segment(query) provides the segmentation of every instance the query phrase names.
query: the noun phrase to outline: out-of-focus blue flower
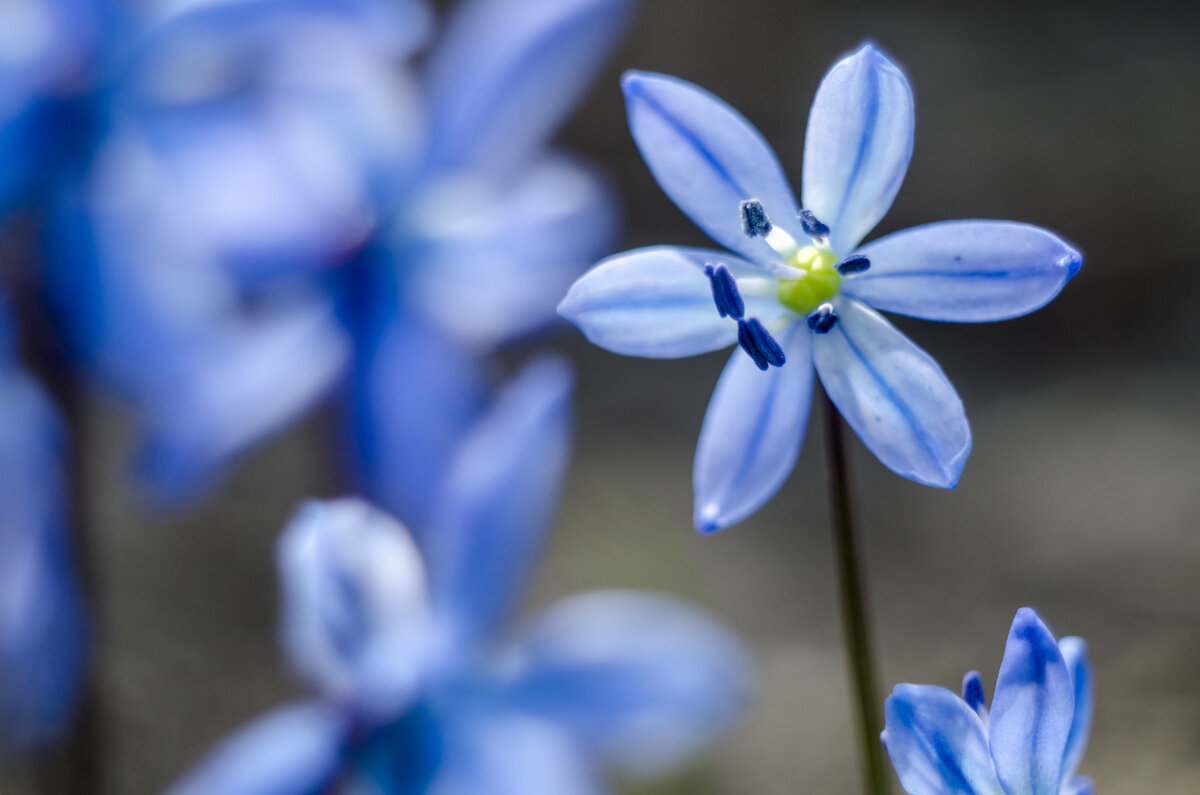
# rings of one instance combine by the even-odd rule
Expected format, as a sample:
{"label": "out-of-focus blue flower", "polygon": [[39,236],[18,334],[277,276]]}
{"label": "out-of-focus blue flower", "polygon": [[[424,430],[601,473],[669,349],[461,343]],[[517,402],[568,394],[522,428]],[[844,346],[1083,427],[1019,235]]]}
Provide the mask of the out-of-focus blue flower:
{"label": "out-of-focus blue flower", "polygon": [[0,752],[28,753],[55,741],[69,725],[80,687],[85,659],[86,632],[82,601],[74,575],[74,563],[66,528],[67,489],[62,468],[63,442],[57,416],[39,387],[16,366],[3,306],[0,306]]}
{"label": "out-of-focus blue flower", "polygon": [[484,358],[503,342],[540,329],[555,318],[554,308],[571,281],[606,249],[616,227],[611,193],[592,170],[564,154],[547,150],[545,144],[624,31],[634,0],[469,0],[458,7],[431,52],[420,82],[427,148],[401,202],[355,269],[342,312],[355,334],[356,364],[348,397],[352,457],[360,483],[371,498],[408,523],[419,526],[427,521],[434,490],[429,485],[441,478],[457,444],[484,404],[489,380]]}
{"label": "out-of-focus blue flower", "polygon": [[607,259],[575,283],[558,309],[596,344],[622,354],[662,358],[687,356],[739,344],[718,383],[701,431],[694,467],[695,525],[706,533],[748,517],[775,493],[789,474],[801,447],[811,404],[814,366],[829,397],[870,450],[895,473],[930,486],[954,487],[972,443],[962,403],[936,362],[870,307],[935,320],[970,322],[998,320],[1027,313],[1048,302],[1080,267],[1080,254],[1048,231],[1021,223],[975,220],[934,223],[902,231],[859,247],[859,243],[885,214],[900,186],[912,149],[914,116],[911,90],[901,70],[868,44],[835,65],[820,84],[810,113],[804,153],[803,212],[797,203],[775,155],[758,131],[730,106],[696,86],[668,76],[629,71],[623,81],[632,135],[660,186],[705,232],[732,251],[668,247],[643,248]]}
{"label": "out-of-focus blue flower", "polygon": [[941,686],[898,684],[885,703],[886,727],[881,736],[906,791],[912,795],[949,795],[968,792],[977,795],[1091,795],[1094,786],[1089,778],[1076,775],[1087,744],[1093,712],[1092,675],[1085,642],[1076,636],[1056,640],[1031,608],[1021,608],[1015,615],[1000,668],[992,704],[989,710],[978,671],[964,675],[962,698]]}
{"label": "out-of-focus blue flower", "polygon": [[594,766],[600,760],[649,773],[672,763],[714,737],[737,715],[748,694],[748,665],[743,650],[730,635],[696,610],[665,597],[629,592],[595,592],[569,597],[507,638],[495,633],[527,580],[561,485],[568,453],[570,377],[561,364],[537,361],[506,387],[464,440],[440,489],[430,523],[413,536],[388,515],[356,499],[308,503],[292,521],[278,547],[284,598],[282,640],[293,665],[323,698],[279,708],[228,739],[171,791],[184,794],[354,792],[527,795],[601,792]]}

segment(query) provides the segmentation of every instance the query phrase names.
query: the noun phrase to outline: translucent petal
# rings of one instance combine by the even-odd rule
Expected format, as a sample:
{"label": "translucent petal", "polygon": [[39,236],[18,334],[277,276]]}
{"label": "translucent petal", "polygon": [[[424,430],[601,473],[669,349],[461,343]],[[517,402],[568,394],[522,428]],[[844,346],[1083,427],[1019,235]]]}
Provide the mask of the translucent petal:
{"label": "translucent petal", "polygon": [[812,355],[824,388],[844,418],[879,460],[899,475],[926,485],[948,488],[955,487],[971,446],[971,435],[961,401],[937,363],[877,313],[857,301],[839,298],[835,303],[838,320],[827,334],[815,336]]}
{"label": "translucent petal", "polygon": [[1059,795],[1065,752],[1074,714],[1074,696],[1070,673],[1054,638],[1032,609],[1021,608],[1014,619],[999,672],[988,727],[991,749],[997,772],[1007,792],[1027,793],[1031,795]]}
{"label": "translucent petal", "polygon": [[720,377],[708,407],[699,438],[693,472],[695,527],[701,532],[717,531],[749,516],[774,495],[791,472],[803,441],[812,400],[811,334],[802,320],[796,320],[779,332],[777,340],[785,352],[786,364],[762,372],[744,351],[736,349]]}
{"label": "translucent petal", "polygon": [[1060,795],[1094,795],[1095,789],[1095,785],[1092,779],[1086,776],[1074,776],[1065,783]]}
{"label": "translucent petal", "polygon": [[288,705],[276,709],[258,718],[218,744],[199,765],[167,790],[168,795],[307,795],[322,791],[335,777],[349,730],[334,708],[314,702]]}
{"label": "translucent petal", "polygon": [[1071,778],[1078,769],[1086,750],[1090,732],[1094,708],[1094,697],[1091,665],[1088,656],[1086,643],[1082,638],[1071,636],[1059,640],[1058,645],[1070,674],[1074,692],[1074,710],[1070,732],[1064,757],[1063,775],[1064,781]]}
{"label": "translucent petal", "polygon": [[808,120],[803,161],[802,199],[805,208],[831,228],[830,245],[840,255],[847,255],[885,215],[901,185],[912,152],[914,124],[913,94],[902,71],[869,43],[836,64],[825,76],[815,96]]}
{"label": "translucent petal", "polygon": [[985,727],[975,712],[953,692],[938,686],[903,684],[896,686],[885,702],[885,728],[882,739],[905,791],[911,795],[1003,795],[989,753]]}
{"label": "translucent petal", "polygon": [[440,492],[429,529],[425,534],[431,582],[439,611],[463,640],[479,639],[505,613],[523,585],[555,509],[567,465],[571,420],[570,399],[573,382],[568,368],[557,360],[541,359],[526,367],[501,393],[464,440]]}
{"label": "translucent petal", "polygon": [[762,238],[751,239],[743,233],[741,202],[752,199],[760,200],[770,222],[784,229],[797,240],[806,240],[797,218],[798,206],[775,154],[759,132],[731,106],[695,85],[668,75],[631,71],[624,74],[622,84],[625,94],[630,130],[646,162],[663,191],[711,238],[747,259],[761,264],[779,258]]}
{"label": "translucent petal", "polygon": [[661,246],[632,250],[606,259],[574,283],[558,308],[559,313],[579,327],[591,342],[616,353],[653,358],[675,358],[713,351],[735,343],[738,325],[731,318],[721,318],[715,305],[710,281],[703,271],[707,264],[724,264],[741,285],[746,314],[770,325],[789,311],[775,298],[775,278],[764,270],[717,250]]}
{"label": "translucent petal", "polygon": [[494,173],[508,173],[523,167],[536,150],[543,145],[588,85],[624,31],[633,3],[629,0],[474,0],[463,4],[451,20],[428,66],[427,92],[433,103],[433,162],[442,168],[467,166]]}
{"label": "translucent petal", "polygon": [[598,591],[571,597],[553,606],[519,634],[502,670],[509,687],[507,699],[516,706],[570,728],[604,758],[641,773],[663,772],[726,730],[745,708],[752,688],[752,674],[747,652],[727,630],[693,607],[670,598],[628,591]]}
{"label": "translucent petal", "polygon": [[1039,227],[1006,221],[964,220],[927,224],[898,232],[861,247],[857,253],[870,258],[870,269],[843,281],[843,292],[881,310],[933,320],[971,322],[1002,320],[1031,312],[1050,301],[1081,266],[1081,255],[1058,237]]}
{"label": "translucent petal", "polygon": [[[407,705],[414,694],[425,658],[434,643],[424,569],[419,552],[404,528],[388,515],[359,500],[349,498],[324,502],[311,501],[303,506],[285,529],[277,550],[283,597],[281,636],[293,667],[332,699],[352,701],[368,711],[390,718]],[[385,656],[391,666],[378,665]]]}

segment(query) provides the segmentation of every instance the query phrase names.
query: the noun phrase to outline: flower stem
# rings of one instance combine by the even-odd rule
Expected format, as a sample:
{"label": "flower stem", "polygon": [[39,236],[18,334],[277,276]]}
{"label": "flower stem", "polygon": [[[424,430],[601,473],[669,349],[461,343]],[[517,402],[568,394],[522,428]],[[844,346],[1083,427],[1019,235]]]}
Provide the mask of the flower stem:
{"label": "flower stem", "polygon": [[861,759],[863,766],[865,791],[871,795],[887,795],[891,789],[881,741],[880,702],[876,685],[876,667],[867,612],[865,585],[854,526],[848,478],[842,418],[824,391],[820,389],[825,433],[827,480],[829,494],[831,527],[837,561],[839,599],[849,667],[855,695]]}

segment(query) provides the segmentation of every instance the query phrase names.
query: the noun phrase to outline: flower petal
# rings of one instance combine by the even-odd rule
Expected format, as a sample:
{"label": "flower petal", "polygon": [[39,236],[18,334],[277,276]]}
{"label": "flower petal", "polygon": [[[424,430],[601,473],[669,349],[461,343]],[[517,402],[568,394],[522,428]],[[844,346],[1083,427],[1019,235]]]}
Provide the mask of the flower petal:
{"label": "flower petal", "polygon": [[567,733],[552,723],[519,714],[489,710],[467,715],[460,714],[445,727],[443,763],[427,793],[431,795],[603,795],[604,790],[590,761]]}
{"label": "flower petal", "polygon": [[713,532],[746,518],[773,496],[791,472],[803,441],[812,400],[811,334],[802,319],[788,325],[777,340],[785,352],[786,363],[762,373],[742,350],[735,350],[720,377],[705,416],[697,448],[693,473],[695,527],[701,532]]}
{"label": "flower petal", "polygon": [[1070,732],[1064,757],[1063,777],[1065,781],[1073,776],[1079,767],[1086,749],[1091,727],[1094,707],[1092,672],[1087,650],[1087,644],[1082,638],[1072,636],[1059,639],[1058,645],[1070,674],[1074,692],[1074,710]]}
{"label": "flower petal", "polygon": [[1075,776],[1064,784],[1064,787],[1060,795],[1093,795],[1095,788],[1093,780],[1086,776]]}
{"label": "flower petal", "polygon": [[[714,303],[711,284],[703,269],[707,264],[724,264],[740,284],[747,314],[768,325],[788,312],[774,296],[775,279],[755,266],[717,250],[661,246],[633,250],[607,258],[573,284],[557,311],[577,326],[591,342],[616,353],[653,358],[676,358],[717,350],[733,344],[737,338],[737,325],[731,318],[721,318]],[[770,294],[754,295],[767,289]]]}
{"label": "flower petal", "polygon": [[462,640],[476,640],[508,610],[525,578],[533,555],[537,553],[556,505],[567,465],[571,420],[570,399],[573,381],[567,366],[556,360],[542,359],[526,367],[503,391],[462,443],[437,500],[428,532],[424,535],[435,605]]}
{"label": "flower petal", "polygon": [[975,795],[1003,795],[990,755],[984,725],[976,713],[954,693],[944,688],[930,685],[899,684],[885,702],[885,728],[881,737],[904,788],[911,795],[955,795],[960,792]]}
{"label": "flower petal", "polygon": [[776,261],[779,256],[761,239],[748,238],[743,231],[741,204],[744,200],[759,199],[770,221],[789,232],[797,240],[805,239],[797,217],[798,205],[776,156],[759,132],[732,107],[700,87],[671,76],[629,70],[622,78],[630,129],[642,155],[661,188],[683,212],[716,241],[753,262]]}
{"label": "flower petal", "polygon": [[168,795],[308,795],[321,791],[335,778],[349,730],[335,710],[321,703],[309,702],[280,707],[258,718],[221,742],[200,764],[168,790]]}
{"label": "flower petal", "polygon": [[815,336],[813,358],[823,386],[843,417],[880,461],[900,475],[925,485],[954,488],[971,447],[971,434],[960,399],[936,362],[872,309],[856,301],[840,299],[835,304],[838,320],[827,334]]}
{"label": "flower petal", "polygon": [[869,258],[870,269],[843,281],[843,292],[881,310],[933,320],[967,322],[993,321],[1016,317],[1040,308],[1053,298],[1081,266],[1081,254],[1055,235],[1039,227],[1007,221],[965,220],[928,224],[897,232],[860,248],[857,253]]}
{"label": "flower petal", "polygon": [[835,65],[824,78],[816,94],[808,119],[803,162],[802,196],[804,207],[831,228],[831,247],[843,257],[884,217],[901,185],[913,149],[914,109],[912,92],[902,71],[869,43]]}
{"label": "flower petal", "polygon": [[[420,554],[405,529],[389,516],[358,499],[305,503],[281,536],[277,555],[283,594],[282,639],[293,667],[332,699],[352,701],[369,713],[390,717],[407,705],[419,681],[425,654],[433,645],[427,587]],[[380,664],[382,658],[390,658],[388,667]]]}
{"label": "flower petal", "polygon": [[744,710],[752,688],[751,666],[745,648],[726,630],[694,607],[670,598],[637,592],[598,591],[567,598],[539,617],[519,635],[503,673],[509,677],[508,703],[568,727],[606,758],[641,773],[663,772],[722,733]]}
{"label": "flower petal", "polygon": [[1018,792],[1033,795],[1058,795],[1060,786],[1065,752],[1074,714],[1074,696],[1070,673],[1054,638],[1032,609],[1021,608],[1014,619],[999,672],[988,727],[992,755],[999,777],[1007,792]]}
{"label": "flower petal", "polygon": [[433,99],[433,162],[442,167],[472,167],[490,171],[520,169],[552,133],[592,79],[625,30],[633,3],[629,0],[557,0],[551,3],[535,0],[478,0],[460,4],[428,66],[427,94]]}

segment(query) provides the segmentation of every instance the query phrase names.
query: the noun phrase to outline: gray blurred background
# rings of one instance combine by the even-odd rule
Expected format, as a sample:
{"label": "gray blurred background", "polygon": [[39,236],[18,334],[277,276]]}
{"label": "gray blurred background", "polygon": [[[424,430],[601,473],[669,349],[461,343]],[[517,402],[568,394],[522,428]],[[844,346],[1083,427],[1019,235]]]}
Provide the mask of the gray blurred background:
{"label": "gray blurred background", "polygon": [[[1085,252],[1084,270],[1051,305],[1031,316],[998,325],[962,326],[896,319],[897,324],[937,358],[966,401],[975,447],[957,491],[945,492],[914,485],[885,470],[856,440],[851,451],[885,692],[901,680],[956,686],[963,671],[977,666],[991,686],[1015,608],[1034,605],[1056,632],[1087,637],[1096,669],[1097,707],[1092,743],[1082,768],[1104,793],[1198,793],[1200,784],[1200,267],[1200,10],[1143,3],[921,7],[750,0],[646,0],[635,30],[563,135],[563,143],[606,167],[626,204],[625,248],[652,243],[709,244],[656,187],[626,131],[617,74],[630,67],[668,72],[699,83],[731,102],[764,132],[797,184],[808,105],[823,72],[840,55],[871,37],[905,67],[917,97],[917,133],[912,165],[893,209],[874,235],[944,218],[982,217],[1027,221],[1055,229]],[[560,523],[527,604],[533,608],[569,591],[600,586],[646,586],[703,603],[745,636],[762,669],[759,698],[739,730],[674,781],[629,785],[630,792],[759,795],[855,791],[858,782],[827,519],[819,423],[814,422],[797,470],[774,501],[744,524],[704,539],[691,530],[691,462],[703,412],[726,353],[666,363],[622,358],[591,347],[566,328],[544,346],[563,350],[578,366],[578,431],[574,464]],[[332,494],[328,418],[317,417],[252,455],[212,499],[185,513],[167,517],[144,510],[127,484],[128,429],[117,410],[100,402],[89,408],[89,506],[96,519],[103,620],[100,643],[112,792],[158,792],[226,731],[301,690],[289,678],[275,644],[274,537],[300,498]],[[21,775],[0,774],[4,795],[23,793]]]}

